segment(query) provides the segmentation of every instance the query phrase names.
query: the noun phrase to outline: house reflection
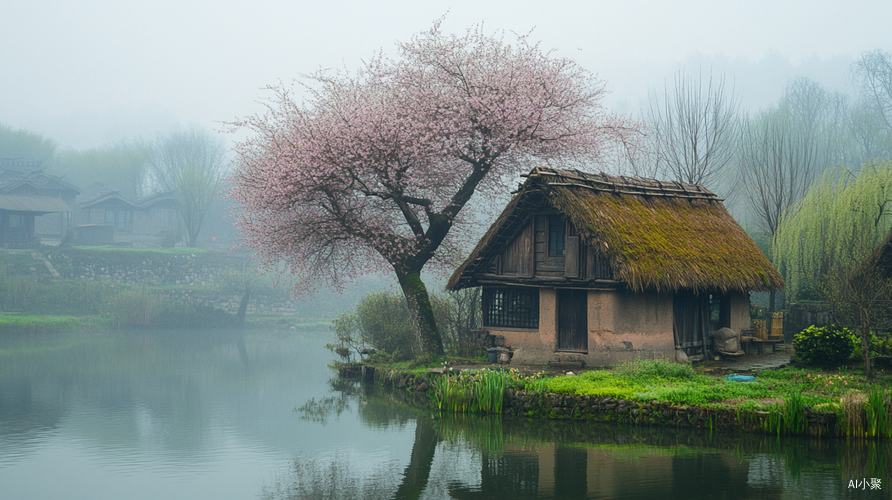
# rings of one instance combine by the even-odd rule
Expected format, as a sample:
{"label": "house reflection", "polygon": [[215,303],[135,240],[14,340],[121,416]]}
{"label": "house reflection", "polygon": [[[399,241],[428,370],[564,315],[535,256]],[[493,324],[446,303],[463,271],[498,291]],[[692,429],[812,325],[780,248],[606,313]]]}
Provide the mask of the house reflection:
{"label": "house reflection", "polygon": [[[672,456],[651,450],[651,454],[638,454],[631,450],[615,450],[553,444],[541,444],[533,450],[510,446],[500,455],[484,455],[481,466],[481,481],[479,487],[456,484],[450,488],[449,494],[457,499],[501,498],[534,499],[641,498],[702,498],[737,499],[752,498],[754,494],[761,498],[781,498],[783,494],[782,481],[765,481],[755,484],[750,483],[750,462],[733,458],[726,454],[692,454],[688,456]],[[773,478],[783,477],[783,462],[773,462],[771,471],[761,469]]]}

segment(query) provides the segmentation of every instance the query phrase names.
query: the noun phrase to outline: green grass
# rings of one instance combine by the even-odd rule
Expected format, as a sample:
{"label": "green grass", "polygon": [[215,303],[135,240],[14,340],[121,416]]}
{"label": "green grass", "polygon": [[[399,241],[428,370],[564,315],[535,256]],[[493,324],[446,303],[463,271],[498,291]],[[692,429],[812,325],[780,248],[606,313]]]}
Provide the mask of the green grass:
{"label": "green grass", "polygon": [[656,400],[680,405],[704,407],[732,407],[746,410],[765,409],[781,403],[795,395],[796,399],[791,405],[837,405],[842,394],[849,391],[866,389],[866,384],[856,376],[814,372],[793,368],[758,372],[755,382],[730,382],[718,377],[694,373],[692,367],[661,360],[624,363],[609,370],[586,371],[580,375],[532,379],[519,377],[512,385],[518,389],[561,394],[590,396],[648,402]]}
{"label": "green grass", "polygon": [[59,331],[89,328],[102,328],[107,327],[107,319],[100,318],[65,316],[25,315],[0,315],[0,332],[7,333],[55,332]]}
{"label": "green grass", "polygon": [[105,253],[115,252],[124,253],[141,253],[166,254],[202,254],[209,253],[210,250],[189,247],[185,248],[176,247],[172,248],[141,248],[121,247],[99,246],[75,246],[70,248],[75,251]]}

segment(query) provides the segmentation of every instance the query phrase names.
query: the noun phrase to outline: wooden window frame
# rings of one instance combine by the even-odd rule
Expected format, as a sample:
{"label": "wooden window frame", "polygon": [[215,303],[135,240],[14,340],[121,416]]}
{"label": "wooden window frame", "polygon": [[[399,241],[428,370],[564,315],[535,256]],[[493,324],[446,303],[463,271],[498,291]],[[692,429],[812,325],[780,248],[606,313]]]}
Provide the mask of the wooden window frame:
{"label": "wooden window frame", "polygon": [[566,238],[567,236],[566,223],[561,215],[547,215],[547,257],[566,257]]}
{"label": "wooden window frame", "polygon": [[500,327],[538,329],[539,323],[539,288],[513,287],[484,287],[482,300],[483,312],[483,325],[487,327]]}

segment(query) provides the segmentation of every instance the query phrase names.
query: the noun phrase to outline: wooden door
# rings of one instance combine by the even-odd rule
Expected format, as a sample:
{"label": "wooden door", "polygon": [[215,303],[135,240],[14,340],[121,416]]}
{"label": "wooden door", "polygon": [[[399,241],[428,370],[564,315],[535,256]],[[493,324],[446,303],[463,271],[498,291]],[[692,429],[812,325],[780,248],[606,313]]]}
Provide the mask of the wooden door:
{"label": "wooden door", "polygon": [[558,290],[558,313],[557,324],[558,330],[557,349],[563,351],[587,352],[587,290]]}
{"label": "wooden door", "polygon": [[709,294],[696,294],[686,291],[675,293],[673,304],[673,323],[676,347],[686,349],[690,352],[702,351],[707,347],[708,341],[706,337],[709,320]]}

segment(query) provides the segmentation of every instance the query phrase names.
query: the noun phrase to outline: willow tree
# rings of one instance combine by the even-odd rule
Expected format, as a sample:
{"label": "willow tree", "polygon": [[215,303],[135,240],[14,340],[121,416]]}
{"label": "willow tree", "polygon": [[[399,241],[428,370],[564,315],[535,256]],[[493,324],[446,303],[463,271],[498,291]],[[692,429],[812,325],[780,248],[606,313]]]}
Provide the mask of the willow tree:
{"label": "willow tree", "polygon": [[243,206],[238,220],[248,243],[269,267],[284,259],[299,280],[294,293],[309,292],[321,284],[338,287],[373,269],[395,273],[412,314],[420,352],[440,353],[443,349],[421,270],[430,262],[437,262],[439,249],[462,236],[461,226],[474,223],[464,209],[473,195],[489,197],[508,180],[544,162],[596,163],[615,141],[629,141],[636,127],[603,111],[604,84],[569,59],[555,57],[521,35],[512,46],[500,36],[485,35],[479,25],[461,36],[443,34],[438,21],[431,29],[397,45],[397,59],[375,54],[355,74],[318,72],[300,80],[307,97],[299,103],[291,87],[272,87],[266,112],[233,123],[254,133],[236,148],[238,159],[232,194]]}
{"label": "willow tree", "polygon": [[860,333],[867,377],[871,376],[868,341],[871,329],[890,326],[883,321],[888,318],[892,295],[892,282],[886,270],[890,266],[888,260],[889,232],[892,225],[892,162],[865,164],[857,173],[838,166],[827,170],[800,201],[784,214],[774,241],[774,261],[785,277],[791,296],[810,296],[819,298],[829,305],[834,321],[856,329]]}
{"label": "willow tree", "polygon": [[813,184],[803,198],[786,211],[781,220],[775,237],[773,253],[776,264],[784,275],[790,295],[815,293],[814,288],[831,273],[847,276],[871,253],[887,234],[892,223],[892,162],[865,164],[857,173],[839,166],[826,170],[820,179]]}

